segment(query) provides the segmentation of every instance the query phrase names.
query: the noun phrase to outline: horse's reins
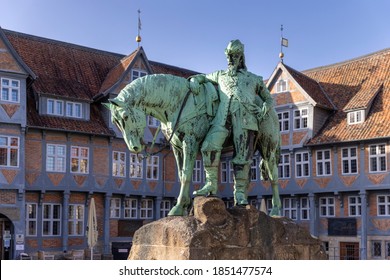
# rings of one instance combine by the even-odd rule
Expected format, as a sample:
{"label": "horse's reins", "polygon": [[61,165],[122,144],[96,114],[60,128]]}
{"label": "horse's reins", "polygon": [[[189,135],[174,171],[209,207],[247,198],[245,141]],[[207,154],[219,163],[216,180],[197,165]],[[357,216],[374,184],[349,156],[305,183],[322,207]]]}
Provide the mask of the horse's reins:
{"label": "horse's reins", "polygon": [[[176,122],[173,129],[171,134],[165,145],[155,152],[149,153],[148,151],[147,153],[147,148],[145,148],[146,153],[145,156],[142,155],[143,158],[147,158],[154,155],[159,153],[168,146],[172,139],[174,134],[179,126],[179,121],[183,110],[186,103],[191,92],[191,90],[189,90],[184,98],[182,103],[177,117]],[[153,150],[157,136],[161,129],[161,121],[160,124],[157,129],[154,135],[151,146],[150,146],[149,150]]]}

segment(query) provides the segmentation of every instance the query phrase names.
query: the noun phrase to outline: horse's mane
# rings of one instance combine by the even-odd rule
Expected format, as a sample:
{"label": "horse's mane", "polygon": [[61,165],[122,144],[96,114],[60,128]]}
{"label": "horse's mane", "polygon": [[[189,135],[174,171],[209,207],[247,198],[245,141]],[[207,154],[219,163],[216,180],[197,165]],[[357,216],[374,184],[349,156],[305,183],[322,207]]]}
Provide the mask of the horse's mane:
{"label": "horse's mane", "polygon": [[182,95],[186,93],[188,89],[188,81],[184,78],[177,76],[166,74],[155,74],[144,76],[133,81],[122,90],[118,96],[118,98],[132,106],[142,105],[146,107],[151,106],[168,107],[173,106],[171,107],[177,106],[178,102],[180,102]]}

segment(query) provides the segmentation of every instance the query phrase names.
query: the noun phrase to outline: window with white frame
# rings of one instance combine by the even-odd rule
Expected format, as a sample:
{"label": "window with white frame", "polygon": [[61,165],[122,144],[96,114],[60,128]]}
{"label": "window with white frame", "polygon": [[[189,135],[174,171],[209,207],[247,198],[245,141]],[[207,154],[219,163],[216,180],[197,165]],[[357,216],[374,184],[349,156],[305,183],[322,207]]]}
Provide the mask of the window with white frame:
{"label": "window with white frame", "polygon": [[128,198],[124,199],[124,218],[129,219],[137,219],[138,217],[138,200],[135,198]]}
{"label": "window with white frame", "polygon": [[143,163],[141,155],[131,153],[130,156],[130,178],[142,178],[143,176]]}
{"label": "window with white frame", "polygon": [[290,178],[290,154],[281,154],[278,166],[279,170],[279,178],[281,179],[285,179]]}
{"label": "window with white frame", "polygon": [[66,115],[67,117],[82,118],[82,105],[81,103],[71,102],[66,102]]}
{"label": "window with white frame", "polygon": [[349,212],[349,216],[361,216],[361,197],[359,196],[350,196],[348,198],[348,202],[349,206],[348,208]]}
{"label": "window with white frame", "polygon": [[162,200],[160,204],[160,216],[161,218],[166,217],[167,217],[169,212],[171,209],[171,201],[169,200]]}
{"label": "window with white frame", "polygon": [[61,234],[61,205],[59,204],[54,204],[44,203],[42,207],[42,213],[43,211],[42,220],[42,236],[60,236]]}
{"label": "window with white frame", "polygon": [[227,183],[228,181],[228,169],[227,162],[225,161],[221,161],[221,166],[220,170],[221,174],[221,183]]}
{"label": "window with white frame", "polygon": [[232,161],[229,161],[229,182],[232,183],[234,182],[234,170]]}
{"label": "window with white frame", "polygon": [[316,152],[316,158],[317,168],[316,170],[317,176],[327,176],[332,175],[331,168],[331,151],[329,150],[320,150]]}
{"label": "window with white frame", "polygon": [[323,217],[334,217],[335,215],[335,201],[334,197],[321,197],[319,200],[320,216]]}
{"label": "window with white frame", "polygon": [[309,220],[310,216],[310,205],[309,198],[307,197],[301,197],[300,200],[300,219],[303,220]]}
{"label": "window with white frame", "polygon": [[310,175],[309,166],[309,153],[307,152],[302,152],[300,153],[296,153],[295,158],[295,164],[296,174],[296,178],[309,177]]}
{"label": "window with white frame", "polygon": [[89,159],[89,148],[85,147],[81,147],[73,146],[71,148],[71,172],[74,173],[82,173],[86,174],[89,173],[89,163],[88,165]]}
{"label": "window with white frame", "polygon": [[84,234],[84,221],[85,217],[84,212],[84,205],[78,204],[70,204],[68,208],[69,209],[68,214],[69,215],[68,220],[68,232],[69,236],[83,236]]}
{"label": "window with white frame", "polygon": [[224,201],[225,203],[226,208],[229,209],[233,207],[234,207],[234,201],[232,200],[227,200],[229,201]]}
{"label": "window with white frame", "polygon": [[357,147],[350,147],[348,148],[342,148],[342,174],[345,175],[357,174],[358,172],[358,162],[357,151]]}
{"label": "window with white frame", "polygon": [[267,199],[266,200],[266,205],[268,216],[272,210],[273,207],[272,200],[271,198]]}
{"label": "window with white frame", "polygon": [[386,241],[385,243],[386,249],[386,257],[389,258],[390,256],[390,241]]}
{"label": "window with white frame", "polygon": [[202,166],[201,160],[196,160],[194,166],[193,174],[192,175],[192,182],[195,183],[199,183],[201,182]]}
{"label": "window with white frame", "polygon": [[5,167],[18,167],[19,165],[19,137],[15,137],[3,136],[0,135],[0,166]]}
{"label": "window with white frame", "polygon": [[382,256],[382,241],[372,241],[372,257],[375,258],[381,258]]}
{"label": "window with white frame", "polygon": [[278,113],[279,124],[280,132],[284,132],[289,131],[289,127],[290,117],[289,111],[284,111],[286,112],[282,112]]}
{"label": "window with white frame", "polygon": [[47,144],[46,163],[46,171],[51,172],[65,172],[66,170],[66,146],[64,145],[52,144]]}
{"label": "window with white frame", "polygon": [[378,216],[390,216],[390,195],[378,195],[377,198],[377,212]]}
{"label": "window with white frame", "polygon": [[376,145],[370,145],[369,148],[369,167],[370,173],[384,172],[387,170],[386,159],[386,144],[378,144]]}
{"label": "window with white frame", "polygon": [[159,126],[160,124],[160,122],[155,118],[151,116],[147,116],[147,123],[148,127],[155,127],[155,128]]}
{"label": "window with white frame", "polygon": [[147,158],[146,167],[146,178],[152,180],[158,180],[159,178],[159,157],[157,156],[151,156]]}
{"label": "window with white frame", "polygon": [[146,72],[142,70],[132,70],[132,81],[140,77],[142,77],[148,74],[146,73],[148,72]]}
{"label": "window with white frame", "polygon": [[126,154],[125,152],[113,151],[113,163],[112,168],[113,166],[112,173],[113,171],[112,175],[118,177],[125,177],[126,171]]}
{"label": "window with white frame", "polygon": [[153,200],[151,199],[143,199],[141,200],[140,213],[140,218],[143,219],[152,219],[153,217]]}
{"label": "window with white frame", "polygon": [[283,79],[282,79],[278,80],[278,81],[276,85],[276,89],[277,93],[279,93],[287,91],[287,81]]}
{"label": "window with white frame", "polygon": [[250,174],[251,176],[251,181],[257,181],[258,179],[258,166],[259,168],[258,160],[257,158],[253,158],[252,161]]}
{"label": "window with white frame", "polygon": [[365,115],[363,110],[361,110],[357,111],[349,112],[347,115],[348,124],[356,124],[364,122]]}
{"label": "window with white frame", "polygon": [[302,109],[294,110],[294,128],[295,130],[304,129],[308,127],[308,109],[306,108],[300,108]]}
{"label": "window with white frame", "polygon": [[27,203],[26,206],[26,235],[29,236],[37,236],[37,215],[38,207],[37,203]]}
{"label": "window with white frame", "polygon": [[119,198],[111,198],[110,201],[110,218],[120,218],[121,210],[121,199]]}
{"label": "window with white frame", "polygon": [[62,116],[63,116],[63,106],[64,102],[60,100],[51,99],[47,99],[47,114],[51,115]]}
{"label": "window with white frame", "polygon": [[6,78],[1,78],[1,101],[3,101],[15,103],[19,103],[20,101],[20,81],[18,80]]}
{"label": "window with white frame", "polygon": [[259,209],[259,205],[260,206],[258,202],[259,202],[258,199],[250,199],[249,202],[249,204],[253,206],[257,209]]}
{"label": "window with white frame", "polygon": [[296,220],[297,218],[297,210],[298,212],[297,205],[297,199],[295,198],[284,198],[283,201],[283,214],[284,216],[293,220]]}

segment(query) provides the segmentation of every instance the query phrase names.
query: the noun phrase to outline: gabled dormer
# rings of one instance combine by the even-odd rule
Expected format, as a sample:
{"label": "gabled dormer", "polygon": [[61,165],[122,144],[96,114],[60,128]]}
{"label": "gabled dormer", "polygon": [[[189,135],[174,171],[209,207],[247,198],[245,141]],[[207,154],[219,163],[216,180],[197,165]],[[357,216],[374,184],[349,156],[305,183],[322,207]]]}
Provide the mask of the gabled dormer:
{"label": "gabled dormer", "polygon": [[13,123],[20,124],[23,128],[26,124],[26,92],[28,84],[32,82],[37,77],[34,73],[26,64],[16,51],[1,28],[0,26],[0,120],[4,120],[8,123]]}
{"label": "gabled dormer", "polygon": [[268,80],[267,85],[274,99],[277,113],[278,113],[280,129],[284,146],[301,146],[305,141],[313,136],[316,132],[320,130],[322,126],[335,107],[326,93],[318,82],[300,72],[280,62]]}
{"label": "gabled dormer", "polygon": [[100,89],[99,94],[94,97],[94,100],[99,100],[103,98],[117,95],[126,85],[135,79],[142,76],[154,73],[151,67],[144,51],[142,47],[138,47],[134,52],[120,60],[120,63],[110,70],[105,79]]}
{"label": "gabled dormer", "polygon": [[[154,74],[151,66],[142,47],[138,47],[134,52],[120,60],[119,64],[112,68],[106,77],[101,87],[98,95],[94,97],[94,101],[100,101],[105,102],[109,98],[115,98],[123,88],[132,81],[149,74]],[[156,129],[159,125],[159,122],[151,116],[147,116],[147,123],[148,127],[145,131],[145,140],[147,141],[153,139],[153,133],[155,133]],[[104,108],[105,112],[105,118],[108,126],[115,132],[117,136],[121,137],[121,133],[119,131],[111,122],[110,112]],[[162,134],[158,137],[162,139]]]}
{"label": "gabled dormer", "polygon": [[348,125],[352,125],[364,123],[367,118],[373,102],[378,93],[380,92],[383,86],[383,81],[365,81],[361,86],[357,93],[356,93],[343,109],[343,111],[347,113],[347,121]]}

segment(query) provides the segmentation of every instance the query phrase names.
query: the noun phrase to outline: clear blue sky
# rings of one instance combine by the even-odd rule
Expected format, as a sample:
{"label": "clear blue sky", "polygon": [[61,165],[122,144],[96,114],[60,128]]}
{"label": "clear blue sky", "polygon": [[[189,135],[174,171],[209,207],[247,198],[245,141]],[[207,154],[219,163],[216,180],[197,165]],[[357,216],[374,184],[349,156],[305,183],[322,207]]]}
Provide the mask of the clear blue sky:
{"label": "clear blue sky", "polygon": [[279,60],[280,44],[280,25],[284,25],[284,37],[289,40],[289,47],[285,49],[285,63],[298,70],[304,70],[346,60],[390,47],[390,0],[328,0],[324,1],[306,0],[227,0],[223,1],[215,0],[109,0],[0,0],[1,13],[0,24],[2,28],[127,55],[137,48],[135,40],[138,25],[137,10],[141,8],[142,36],[142,45],[149,59],[205,73],[227,68],[224,50],[230,39],[239,39],[245,44],[247,65],[249,70],[268,79]]}

